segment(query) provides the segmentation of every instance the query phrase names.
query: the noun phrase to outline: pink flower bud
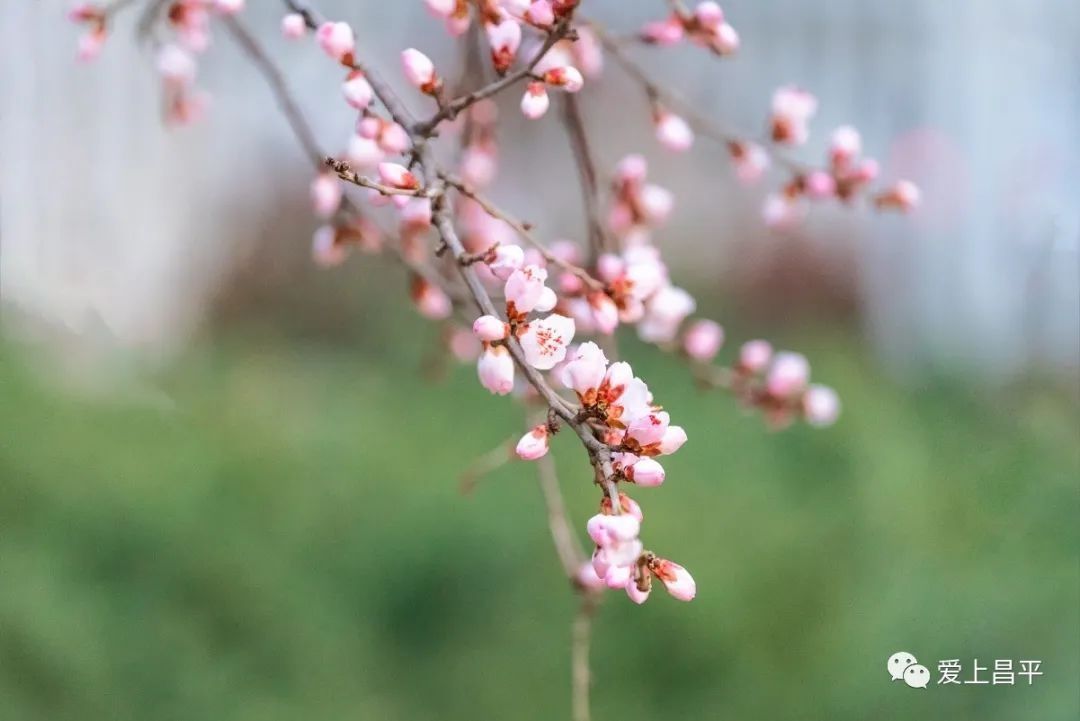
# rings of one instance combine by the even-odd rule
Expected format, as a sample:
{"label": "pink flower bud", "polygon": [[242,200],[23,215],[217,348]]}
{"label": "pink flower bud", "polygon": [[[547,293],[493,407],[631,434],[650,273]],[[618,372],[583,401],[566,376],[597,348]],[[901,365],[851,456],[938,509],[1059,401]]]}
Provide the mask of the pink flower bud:
{"label": "pink flower bud", "polygon": [[674,205],[674,196],[666,189],[654,184],[647,184],[642,187],[638,200],[641,211],[647,221],[654,226],[663,223],[670,215]]}
{"label": "pink flower bud", "polygon": [[636,184],[644,181],[647,175],[648,167],[646,159],[642,156],[638,154],[632,154],[624,157],[617,165],[615,171],[615,176],[617,181],[622,184]]}
{"label": "pink flower bud", "polygon": [[769,157],[767,152],[761,145],[751,142],[733,142],[727,145],[735,166],[736,176],[740,182],[749,185],[758,181],[769,166]]}
{"label": "pink flower bud", "polygon": [[490,346],[484,350],[477,362],[478,377],[482,385],[493,394],[502,395],[508,394],[513,390],[514,380],[514,362],[507,348],[501,346]]}
{"label": "pink flower bud", "polygon": [[411,144],[407,131],[399,124],[392,122],[382,123],[378,137],[378,141],[380,146],[386,153],[396,155],[401,154],[407,151]]}
{"label": "pink flower bud", "polygon": [[724,56],[731,55],[737,52],[740,45],[740,39],[738,34],[734,27],[727,23],[723,23],[715,30],[711,45],[719,54]]}
{"label": "pink flower bud", "polygon": [[492,60],[497,73],[505,73],[512,64],[521,43],[522,35],[521,27],[516,20],[506,18],[497,23],[485,23],[485,29],[492,53]]}
{"label": "pink flower bud", "polygon": [[668,412],[661,411],[645,415],[632,421],[627,428],[626,439],[636,441],[643,448],[659,442],[663,437],[670,423],[670,418]]}
{"label": "pink flower bud", "polygon": [[433,320],[441,320],[449,317],[453,310],[453,305],[451,300],[444,291],[432,284],[421,280],[414,285],[413,294],[413,300],[418,311],[423,317]]}
{"label": "pink flower bud", "polygon": [[601,291],[597,291],[589,294],[587,300],[592,313],[592,318],[596,331],[604,335],[612,335],[619,323],[619,309],[616,303],[608,294]]}
{"label": "pink flower bud", "polygon": [[604,582],[607,587],[613,589],[624,589],[628,583],[632,580],[633,569],[629,565],[611,566],[604,577]]}
{"label": "pink flower bud", "polygon": [[774,142],[795,145],[804,143],[808,136],[808,122],[817,111],[817,100],[813,95],[795,86],[784,86],[775,91],[772,102],[771,135]]}
{"label": "pink flower bud", "polygon": [[386,185],[401,189],[418,189],[420,185],[419,181],[410,171],[400,164],[387,162],[383,162],[378,165],[378,172],[381,179]]}
{"label": "pink flower bud", "polygon": [[638,34],[644,42],[664,46],[669,46],[677,43],[684,37],[684,27],[678,16],[673,15],[664,20],[648,22]]}
{"label": "pink flower bud", "polygon": [[312,239],[312,258],[315,264],[323,268],[328,268],[340,265],[345,261],[348,255],[348,248],[338,242],[338,234],[336,228],[330,225],[323,225],[316,230]]}
{"label": "pink flower bud", "polygon": [[426,93],[433,93],[438,81],[433,63],[425,54],[414,48],[409,48],[402,52],[401,57],[405,75],[409,82]]}
{"label": "pink flower bud", "polygon": [[694,139],[693,131],[683,118],[668,111],[661,111],[655,120],[656,139],[665,147],[676,152],[682,152],[687,150],[692,146]]}
{"label": "pink flower bud", "polygon": [[711,320],[703,319],[690,324],[683,338],[683,348],[688,357],[700,362],[709,362],[717,355],[723,343],[724,337],[723,327]]}
{"label": "pink flower bud", "polygon": [[233,15],[237,14],[243,10],[245,4],[244,0],[215,0],[214,7],[220,14]]}
{"label": "pink flower bud", "polygon": [[336,176],[329,173],[319,173],[313,180],[310,187],[310,194],[314,212],[320,217],[327,218],[334,214],[340,205],[343,193],[341,184]]}
{"label": "pink flower bud", "polygon": [[781,352],[775,356],[766,378],[766,388],[771,395],[780,398],[789,398],[801,393],[806,387],[810,374],[810,367],[806,358],[801,354],[790,352]]}
{"label": "pink flower bud", "polygon": [[550,69],[543,76],[544,81],[549,85],[553,87],[560,88],[571,93],[577,93],[583,86],[584,80],[580,72],[575,68],[571,66],[563,66]]}
{"label": "pink flower bud", "polygon": [[350,138],[346,153],[347,159],[351,166],[357,169],[374,169],[383,159],[384,153],[375,140],[358,135],[354,135]]}
{"label": "pink flower bud", "polygon": [[651,458],[642,458],[626,470],[627,478],[639,486],[648,487],[655,487],[661,485],[665,479],[665,472],[661,464]]}
{"label": "pink flower bud", "polygon": [[861,137],[858,131],[852,126],[846,125],[835,129],[831,135],[829,148],[830,162],[834,168],[841,169],[848,167],[851,163],[862,151]]}
{"label": "pink flower bud", "polygon": [[598,590],[605,587],[603,580],[597,573],[591,561],[583,563],[576,576],[576,581],[582,588],[592,590]]}
{"label": "pink flower bud", "polygon": [[342,86],[342,92],[347,102],[351,107],[362,110],[368,107],[372,101],[374,96],[373,89],[367,80],[361,72],[354,70],[349,73]]}
{"label": "pink flower bud", "polygon": [[692,600],[696,594],[696,582],[686,569],[676,563],[663,559],[657,559],[653,567],[653,572],[664,584],[670,595],[679,600],[686,601]]}
{"label": "pink flower bud", "polygon": [[831,425],[837,420],[840,412],[840,402],[837,393],[830,387],[815,384],[810,386],[803,396],[802,403],[804,416],[809,424],[818,427],[823,427]]}
{"label": "pink flower bud", "polygon": [[197,67],[195,60],[190,53],[177,45],[167,44],[162,47],[157,56],[157,70],[165,81],[179,85],[189,85],[195,78]]}
{"label": "pink flower bud", "polygon": [[724,14],[719,4],[710,0],[707,0],[698,4],[694,10],[694,18],[702,25],[709,28],[715,28],[720,26],[724,20]]}
{"label": "pink flower bud", "polygon": [[819,170],[814,170],[805,176],[804,181],[806,194],[813,199],[823,199],[834,196],[836,190],[836,183],[832,175],[826,172]]}
{"label": "pink flower bud", "polygon": [[439,17],[446,18],[450,17],[457,9],[457,0],[425,0],[425,4],[433,14]]}
{"label": "pink flower bud", "polygon": [[595,391],[603,381],[607,365],[607,360],[603,352],[596,343],[590,341],[582,344],[577,348],[569,360],[562,368],[560,374],[560,379],[564,386],[577,392],[579,396],[584,397]]}
{"label": "pink flower bud", "polygon": [[81,62],[89,62],[97,58],[100,54],[106,39],[106,33],[103,26],[102,27],[94,28],[81,35],[78,40],[77,49],[77,59]]}
{"label": "pink flower bud", "polygon": [[763,340],[752,340],[743,344],[740,350],[739,365],[741,369],[754,373],[758,373],[764,370],[769,364],[772,358],[773,350],[771,344]]}
{"label": "pink flower bud", "polygon": [[543,116],[547,111],[550,105],[550,100],[546,90],[546,86],[540,82],[531,82],[527,86],[521,102],[521,110],[524,116],[530,119],[537,119]]}
{"label": "pink flower bud", "polygon": [[626,592],[631,601],[639,605],[643,604],[648,599],[651,588],[646,583],[646,589],[642,590],[639,586],[637,579],[631,577],[625,587]]}
{"label": "pink flower bud", "polygon": [[639,522],[643,521],[643,512],[640,505],[626,494],[620,493],[620,502],[624,512],[633,516],[638,519]]}
{"label": "pink flower bud", "polygon": [[344,22],[325,22],[316,30],[316,37],[320,46],[329,57],[346,65],[351,64],[353,55],[355,51],[355,37],[351,26]]}
{"label": "pink flower bud", "polygon": [[306,33],[307,27],[303,16],[298,13],[290,13],[283,17],[281,23],[281,31],[284,38],[291,40],[296,40],[302,38]]}
{"label": "pink flower bud", "polygon": [[488,262],[488,266],[496,277],[503,280],[508,279],[513,272],[521,268],[524,263],[524,251],[520,246],[511,244],[500,244],[493,251],[494,259]]}
{"label": "pink flower bud", "polygon": [[670,425],[665,432],[659,444],[659,450],[661,455],[669,455],[674,453],[682,447],[687,440],[687,435],[684,429],[680,426],[674,425]]}
{"label": "pink flower bud", "polygon": [[545,318],[531,321],[519,338],[527,363],[540,370],[549,370],[565,358],[568,344],[572,341],[576,329],[573,319],[557,314],[553,314]]}
{"label": "pink flower bud", "polygon": [[591,517],[587,523],[586,529],[591,539],[599,546],[604,547],[637,539],[640,532],[640,521],[630,514],[623,513],[616,515],[597,514]]}
{"label": "pink flower bud", "polygon": [[482,341],[491,342],[501,340],[505,338],[507,334],[507,327],[506,323],[492,315],[482,315],[474,323],[472,329],[475,336]]}
{"label": "pink flower bud", "polygon": [[546,28],[552,25],[555,21],[555,17],[553,8],[549,0],[535,0],[528,8],[525,12],[525,18],[531,23],[542,28]]}
{"label": "pink flower bud", "polygon": [[513,271],[507,279],[504,289],[504,295],[508,305],[513,304],[516,313],[527,313],[532,311],[540,301],[544,290],[547,277],[547,270],[536,265],[527,265],[520,269]]}
{"label": "pink flower bud", "polygon": [[876,196],[874,200],[876,205],[879,209],[894,209],[907,212],[913,209],[919,204],[921,197],[921,192],[915,184],[909,181],[903,180],[897,182],[888,190]]}
{"label": "pink flower bud", "polygon": [[806,214],[806,204],[799,199],[790,197],[785,194],[773,193],[766,197],[762,205],[762,219],[766,226],[775,230],[785,230],[796,226],[802,221]]}
{"label": "pink flower bud", "polygon": [[549,430],[545,424],[540,424],[524,435],[519,441],[514,452],[523,460],[535,460],[547,454],[549,447]]}

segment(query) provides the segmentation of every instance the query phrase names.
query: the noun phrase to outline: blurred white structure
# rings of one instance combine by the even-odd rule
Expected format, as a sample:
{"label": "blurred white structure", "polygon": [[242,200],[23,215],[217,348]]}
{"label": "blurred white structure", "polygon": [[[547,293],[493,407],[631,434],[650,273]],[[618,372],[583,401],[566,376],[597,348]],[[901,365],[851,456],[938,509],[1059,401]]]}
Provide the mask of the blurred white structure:
{"label": "blurred white structure", "polygon": [[[1080,361],[1080,82],[1080,9],[1057,0],[870,1],[730,0],[722,5],[744,41],[739,57],[722,63],[697,50],[641,50],[656,77],[668,77],[724,124],[753,133],[761,127],[773,87],[793,81],[820,95],[821,109],[803,159],[817,160],[832,126],[851,122],[862,130],[867,151],[881,158],[887,178],[910,176],[924,187],[925,207],[915,218],[879,217],[862,211],[814,213],[809,234],[825,245],[834,237],[858,237],[844,251],[858,254],[863,311],[870,333],[884,356],[901,362],[934,359],[975,363],[1002,374],[1034,364],[1074,369]],[[200,69],[201,82],[216,96],[208,123],[170,133],[159,126],[156,85],[147,51],[135,45],[131,17],[117,27],[101,60],[87,68],[73,64],[76,30],[64,22],[65,2],[42,0],[0,4],[0,56],[6,69],[0,91],[2,290],[7,303],[80,330],[101,326],[124,345],[163,350],[184,339],[225,270],[265,231],[265,207],[287,193],[303,198],[310,172],[261,80],[220,29]],[[644,101],[613,69],[602,88],[582,100],[605,168],[631,149],[648,148],[656,179],[679,193],[678,221],[667,235],[694,250],[694,269],[714,276],[730,263],[726,239],[756,224],[761,192],[735,185],[722,151],[702,140],[692,156],[664,156],[651,138]],[[545,149],[564,146],[555,117],[529,126],[515,114],[516,96],[504,102],[515,141],[502,151],[508,177],[499,197],[555,235],[581,236],[569,155]],[[328,149],[340,150],[353,121],[338,95],[339,73],[311,46],[286,43],[277,36],[278,2],[250,2],[244,19],[268,40]],[[362,51],[389,76],[398,77],[397,53],[416,44],[442,63],[454,62],[451,42],[417,0],[362,4],[323,0],[320,7],[355,22]],[[664,11],[662,1],[589,0],[588,14],[623,32]],[[514,183],[525,165],[544,182],[545,193],[525,192],[538,182]],[[296,227],[302,244],[315,221]]]}

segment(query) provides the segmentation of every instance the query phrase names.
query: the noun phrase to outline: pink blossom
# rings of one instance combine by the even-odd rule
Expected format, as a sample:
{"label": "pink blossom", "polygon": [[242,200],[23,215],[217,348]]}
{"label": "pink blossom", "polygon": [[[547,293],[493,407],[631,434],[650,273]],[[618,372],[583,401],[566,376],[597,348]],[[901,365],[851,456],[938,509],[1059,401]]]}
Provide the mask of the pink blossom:
{"label": "pink blossom", "polygon": [[831,135],[829,148],[830,164],[837,169],[847,168],[862,151],[862,146],[860,134],[855,128],[849,125],[844,125],[835,129]]}
{"label": "pink blossom", "polygon": [[575,93],[581,90],[584,84],[584,80],[580,72],[572,66],[563,66],[553,68],[544,73],[543,79],[549,86],[562,89],[570,93]]}
{"label": "pink blossom", "polygon": [[546,424],[539,424],[523,436],[519,441],[514,452],[523,460],[535,460],[547,454],[549,447],[549,430]]}
{"label": "pink blossom", "polygon": [[502,395],[508,394],[513,390],[514,380],[514,362],[506,346],[488,346],[481,355],[477,363],[478,376],[482,385],[493,394]]}
{"label": "pink blossom", "polygon": [[808,136],[808,122],[817,111],[817,100],[813,95],[795,86],[784,86],[775,91],[772,102],[771,132],[772,138],[775,142],[793,145],[803,144]]}
{"label": "pink blossom", "polygon": [[586,529],[590,537],[598,546],[605,547],[622,542],[633,541],[639,536],[641,524],[639,520],[630,514],[621,513],[617,515],[598,514],[591,517],[587,523]]}
{"label": "pink blossom", "polygon": [[197,69],[196,62],[190,53],[184,49],[174,44],[166,44],[159,50],[157,58],[157,68],[159,73],[165,81],[179,85],[187,85],[194,81]]}
{"label": "pink blossom", "polygon": [[631,577],[625,587],[626,592],[631,601],[639,605],[643,604],[648,598],[650,593],[651,587],[647,580],[644,580],[645,589],[641,588],[637,579]]}
{"label": "pink blossom", "polygon": [[632,580],[633,568],[629,565],[613,565],[609,567],[604,579],[605,585],[612,589],[624,589],[628,583]]}
{"label": "pink blossom", "polygon": [[316,37],[320,46],[329,57],[348,66],[352,63],[352,57],[355,51],[355,37],[351,26],[344,22],[325,22],[316,30]]}
{"label": "pink blossom", "polygon": [[625,441],[632,441],[642,448],[658,444],[666,432],[670,422],[670,415],[662,410],[654,413],[648,413],[631,421],[627,427]]}
{"label": "pink blossom", "polygon": [[648,487],[655,487],[661,485],[665,479],[665,472],[661,464],[651,458],[646,457],[639,460],[626,470],[627,478],[639,486]]}
{"label": "pink blossom", "polygon": [[298,13],[290,13],[283,17],[281,23],[281,30],[282,34],[286,39],[295,40],[302,38],[306,33],[307,27],[303,16]]}
{"label": "pink blossom", "polygon": [[497,23],[485,23],[485,30],[491,50],[493,64],[497,72],[505,73],[512,64],[521,43],[522,35],[521,27],[516,20],[506,18]]}
{"label": "pink blossom", "polygon": [[220,13],[228,15],[235,15],[244,10],[245,0],[214,0],[214,8]]}
{"label": "pink blossom", "polygon": [[562,366],[559,378],[563,385],[575,391],[579,397],[585,397],[596,391],[604,380],[607,364],[606,356],[596,343],[589,341],[578,346],[567,363]]}
{"label": "pink blossom", "polygon": [[508,330],[505,322],[491,315],[484,315],[477,318],[472,327],[472,331],[477,338],[483,341],[491,342],[501,340],[506,337]]}
{"label": "pink blossom", "polygon": [[685,290],[672,286],[668,286],[653,294],[645,304],[645,315],[638,325],[638,333],[642,340],[652,343],[664,343],[672,341],[677,335],[679,327],[683,320],[695,310],[696,304],[692,297]]}
{"label": "pink blossom", "polygon": [[527,362],[534,367],[541,370],[549,370],[565,358],[568,345],[573,338],[575,331],[575,325],[573,319],[557,314],[553,314],[542,319],[530,321],[519,339]]}
{"label": "pink blossom", "polygon": [[904,212],[912,210],[919,204],[921,197],[921,192],[915,184],[909,181],[902,180],[895,183],[891,188],[875,197],[874,202],[879,209],[895,209]]}
{"label": "pink blossom", "polygon": [[663,21],[651,21],[644,26],[639,34],[643,42],[664,46],[673,45],[679,42],[684,37],[684,26],[677,16],[673,15]]}
{"label": "pink blossom", "polygon": [[694,322],[689,326],[683,337],[683,348],[688,357],[701,362],[711,361],[718,353],[723,343],[724,337],[724,332],[722,327],[714,321],[706,319],[702,319]]}
{"label": "pink blossom", "polygon": [[545,313],[554,309],[558,303],[558,295],[549,287],[545,286],[541,293],[540,297],[533,309],[535,311],[541,313]]}
{"label": "pink blossom", "polygon": [[540,301],[544,290],[547,277],[547,270],[536,265],[527,265],[522,268],[512,272],[507,279],[504,289],[504,293],[508,306],[512,305],[515,313],[530,313]]}
{"label": "pink blossom", "polygon": [[768,153],[761,145],[751,142],[731,142],[728,147],[735,166],[736,176],[740,182],[749,185],[759,181],[770,164]]}
{"label": "pink blossom", "polygon": [[323,225],[318,228],[313,235],[312,242],[312,259],[319,267],[328,268],[340,265],[345,261],[348,255],[348,250],[344,245],[337,242],[337,231],[332,225]]}
{"label": "pink blossom", "polygon": [[615,169],[615,176],[617,181],[621,184],[635,184],[643,182],[647,176],[648,168],[647,160],[642,156],[638,154],[632,154],[626,156],[620,160]]}
{"label": "pink blossom", "polygon": [[683,118],[673,113],[666,111],[660,111],[655,120],[655,130],[657,139],[665,148],[678,152],[686,151],[692,146],[694,139],[693,131]]}
{"label": "pink blossom", "polygon": [[546,90],[545,84],[541,82],[530,82],[527,86],[520,105],[521,111],[526,118],[533,119],[537,119],[543,116],[547,111],[550,105],[550,100]]}
{"label": "pink blossom", "polygon": [[400,164],[388,162],[383,162],[378,165],[378,172],[381,179],[385,184],[395,188],[404,189],[418,189],[420,186],[419,180],[410,171]]}
{"label": "pink blossom", "polygon": [[335,213],[340,205],[343,193],[341,185],[337,176],[327,173],[320,173],[311,181],[310,193],[313,209],[316,215],[324,218],[329,217]]}
{"label": "pink blossom", "polygon": [[582,588],[592,590],[598,590],[605,587],[603,579],[598,575],[591,560],[583,563],[578,571],[575,579]]}
{"label": "pink blossom", "polygon": [[413,299],[419,313],[426,318],[433,320],[441,320],[449,317],[454,309],[451,299],[438,287],[425,281],[418,281],[414,287]]}
{"label": "pink blossom", "polygon": [[806,215],[806,205],[798,198],[784,194],[774,193],[767,196],[762,206],[762,218],[767,227],[777,230],[789,229],[799,224]]}
{"label": "pink blossom", "polygon": [[771,395],[780,398],[793,397],[804,390],[810,375],[810,367],[806,357],[798,353],[784,351],[776,354],[766,377],[766,388]]}
{"label": "pink blossom", "polygon": [[737,52],[740,45],[740,39],[738,34],[734,27],[727,23],[722,23],[714,32],[712,39],[711,45],[715,51],[721,55],[731,55]]}
{"label": "pink blossom", "polygon": [[623,508],[623,512],[631,515],[638,519],[639,522],[643,521],[643,511],[638,503],[624,493],[620,493],[619,496],[620,500],[620,504]]}
{"label": "pink blossom", "polygon": [[670,215],[674,205],[674,196],[666,189],[654,184],[646,184],[642,188],[638,198],[640,209],[646,221],[654,226],[665,222]]}
{"label": "pink blossom", "polygon": [[[524,251],[520,246],[512,244],[499,244],[492,252],[492,259],[488,262],[488,266],[494,275],[499,279],[506,280],[516,271],[522,268],[524,261]],[[543,278],[539,282],[543,284]]]}
{"label": "pink blossom", "polygon": [[807,174],[804,179],[804,185],[807,196],[813,199],[821,199],[832,197],[836,191],[836,183],[832,175],[826,172],[819,170],[814,170]]}
{"label": "pink blossom", "polygon": [[396,155],[406,152],[411,147],[411,141],[406,130],[400,125],[394,122],[385,122],[380,124],[380,130],[378,136],[378,141],[380,146],[386,153]]}
{"label": "pink blossom", "polygon": [[670,425],[665,432],[659,443],[659,453],[662,455],[671,455],[681,448],[687,440],[687,435],[685,431],[681,426],[675,425]]}
{"label": "pink blossom", "polygon": [[342,85],[342,93],[347,102],[351,107],[362,110],[368,107],[372,101],[374,96],[372,87],[364,76],[360,71],[354,70],[349,73]]}
{"label": "pink blossom", "polygon": [[831,425],[837,420],[840,412],[840,402],[837,393],[830,387],[815,384],[810,386],[803,395],[802,402],[803,413],[808,423],[817,427],[823,427]]}
{"label": "pink blossom", "polygon": [[453,14],[457,8],[457,0],[425,0],[425,4],[432,13],[438,17],[447,18]]}
{"label": "pink blossom", "polygon": [[384,154],[377,142],[373,139],[354,134],[350,139],[346,152],[346,157],[351,166],[355,169],[374,169],[384,159]]}
{"label": "pink blossom", "polygon": [[78,40],[77,49],[77,59],[81,62],[88,62],[97,58],[100,54],[106,39],[106,33],[104,27],[102,26],[90,30],[81,35]]}
{"label": "pink blossom", "polygon": [[414,48],[409,48],[402,52],[401,57],[405,75],[409,82],[419,89],[426,93],[434,93],[438,84],[438,80],[433,62],[425,54]]}
{"label": "pink blossom", "polygon": [[663,559],[657,559],[652,568],[653,572],[664,584],[670,595],[679,600],[686,601],[692,600],[696,594],[696,582],[686,569],[674,562]]}
{"label": "pink blossom", "polygon": [[695,8],[693,14],[697,22],[706,27],[711,28],[719,27],[724,22],[724,14],[719,4],[710,0],[699,3]]}
{"label": "pink blossom", "polygon": [[591,319],[595,327],[596,332],[606,335],[612,334],[618,326],[619,320],[619,309],[615,302],[608,294],[601,291],[597,291],[587,295],[587,302],[591,312]]}
{"label": "pink blossom", "polygon": [[752,340],[743,344],[740,350],[739,361],[739,367],[744,370],[753,373],[758,373],[764,370],[768,366],[772,359],[773,351],[771,344],[763,340]]}
{"label": "pink blossom", "polygon": [[537,0],[529,5],[524,15],[529,22],[539,27],[546,28],[552,25],[555,20],[554,11],[550,0]]}

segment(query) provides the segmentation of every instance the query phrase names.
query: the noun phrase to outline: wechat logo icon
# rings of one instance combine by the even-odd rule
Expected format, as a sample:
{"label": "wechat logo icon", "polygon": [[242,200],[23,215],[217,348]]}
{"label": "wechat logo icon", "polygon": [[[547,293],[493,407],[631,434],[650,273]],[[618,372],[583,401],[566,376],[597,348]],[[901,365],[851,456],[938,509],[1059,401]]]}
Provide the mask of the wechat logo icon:
{"label": "wechat logo icon", "polygon": [[909,687],[925,689],[930,681],[930,673],[926,666],[920,665],[914,655],[908,652],[900,651],[891,655],[887,662],[887,670],[892,681],[903,680]]}

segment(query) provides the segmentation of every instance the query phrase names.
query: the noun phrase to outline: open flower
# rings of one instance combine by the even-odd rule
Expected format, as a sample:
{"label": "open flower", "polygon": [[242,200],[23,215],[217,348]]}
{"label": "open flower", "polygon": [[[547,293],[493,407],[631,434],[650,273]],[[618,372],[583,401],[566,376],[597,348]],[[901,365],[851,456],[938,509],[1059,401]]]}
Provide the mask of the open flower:
{"label": "open flower", "polygon": [[530,321],[518,338],[528,363],[539,370],[549,370],[565,358],[568,345],[573,338],[575,331],[575,324],[573,319],[557,314],[553,314],[541,319]]}

